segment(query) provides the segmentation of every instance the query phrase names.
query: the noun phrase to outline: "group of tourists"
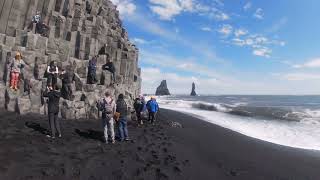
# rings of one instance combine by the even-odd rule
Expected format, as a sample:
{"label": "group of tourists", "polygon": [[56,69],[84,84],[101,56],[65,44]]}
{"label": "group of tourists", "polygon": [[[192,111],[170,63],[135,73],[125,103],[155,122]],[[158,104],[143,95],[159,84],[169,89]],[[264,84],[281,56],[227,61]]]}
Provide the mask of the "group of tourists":
{"label": "group of tourists", "polygon": [[[128,120],[128,116],[131,112],[129,107],[126,102],[123,94],[119,94],[117,100],[113,100],[111,92],[107,91],[104,97],[97,101],[97,106],[98,110],[102,112],[102,124],[104,131],[104,135],[105,141],[108,145],[109,142],[113,144],[116,142],[116,138],[120,141],[130,141],[129,137],[127,125]],[[48,113],[50,132],[52,132],[46,136],[54,139],[56,136],[56,132],[58,133],[57,136],[61,138],[62,137],[59,119],[58,117],[59,111],[59,102],[61,95],[58,86],[53,87],[47,87],[47,92],[43,95],[48,98]],[[145,108],[146,108],[149,114],[148,121],[154,125],[156,113],[158,112],[159,108],[155,97],[151,97],[151,98],[145,105],[144,101],[144,97],[141,96],[135,100],[134,105],[135,110],[138,123],[143,124],[142,114]],[[117,130],[115,134],[115,129]]]}
{"label": "group of tourists", "polygon": [[[56,62],[51,61],[47,67],[44,76],[47,80],[46,89],[42,91],[43,97],[48,99],[42,103],[47,103],[47,109],[49,122],[50,132],[47,136],[51,138],[62,137],[60,124],[58,116],[59,112],[59,103],[61,98],[73,101],[72,84],[74,80],[74,74],[70,66],[60,70]],[[97,108],[102,114],[102,121],[106,143],[110,142],[114,144],[117,137],[120,141],[129,141],[129,138],[127,125],[128,117],[131,113],[123,94],[118,95],[117,100],[112,99],[113,95],[109,92],[106,92],[104,97],[97,101]],[[112,62],[108,53],[108,45],[105,43],[96,56],[89,60],[87,78],[87,84],[94,84],[98,83],[96,75],[99,56],[104,56],[106,61],[104,65],[100,68],[104,71],[109,71],[111,74],[111,85],[116,83],[116,69],[114,63]],[[10,77],[10,88],[14,91],[19,90],[19,83],[22,79],[24,82],[24,89],[30,93],[30,79],[24,79],[23,74],[23,70],[26,64],[23,60],[21,52],[17,52],[12,60],[8,61]],[[156,114],[160,109],[154,96],[146,103],[143,96],[140,96],[135,99],[133,106],[136,114],[136,118],[139,125],[143,125],[143,116],[147,110],[148,113],[148,121],[154,125]],[[34,24],[36,25],[35,32],[44,36],[49,27],[42,21],[40,13],[39,11],[33,17],[31,22],[27,28],[28,30],[32,29]],[[34,72],[35,79],[39,79],[39,72],[38,65],[35,63]],[[99,84],[104,85],[104,73],[102,73]],[[62,82],[62,89],[58,85],[58,78],[60,78]],[[117,130],[115,134],[115,129]]]}
{"label": "group of tourists", "polygon": [[[50,132],[47,136],[51,138],[62,137],[60,124],[58,116],[59,112],[59,106],[60,98],[71,100],[72,94],[73,72],[68,68],[60,70],[54,61],[51,61],[47,67],[44,76],[47,80],[47,84],[46,89],[43,93],[43,97],[47,98],[47,109],[49,122]],[[116,101],[112,98],[113,96],[110,92],[106,92],[104,97],[101,98],[97,103],[97,107],[100,112],[102,112],[102,124],[104,128],[104,134],[106,142],[115,143],[116,136],[121,141],[130,141],[127,126],[127,118],[131,113],[123,94],[119,95]],[[159,111],[159,107],[154,96],[147,103],[142,95],[135,99],[133,106],[136,114],[136,118],[139,125],[143,125],[143,116],[144,112],[148,111],[148,121],[154,125],[156,113]],[[19,84],[25,65],[21,53],[17,52],[13,60],[9,62],[10,72],[10,88],[16,92],[19,88]],[[94,56],[90,61],[88,67],[88,84],[92,84],[97,83],[96,76],[97,60],[98,56]],[[107,54],[107,62],[102,67],[103,70],[111,71],[113,83],[115,82],[115,68],[113,64],[109,59]],[[61,91],[57,83],[59,77],[62,81],[62,87]],[[115,134],[115,129],[117,130]]]}

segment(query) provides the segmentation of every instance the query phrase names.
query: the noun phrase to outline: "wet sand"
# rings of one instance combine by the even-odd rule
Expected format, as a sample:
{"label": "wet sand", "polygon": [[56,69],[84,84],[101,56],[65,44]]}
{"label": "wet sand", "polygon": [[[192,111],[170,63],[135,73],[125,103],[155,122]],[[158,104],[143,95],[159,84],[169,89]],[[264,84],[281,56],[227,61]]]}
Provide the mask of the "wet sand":
{"label": "wet sand", "polygon": [[[219,180],[230,179],[257,180],[263,179],[268,180],[278,179],[283,180],[301,180],[315,180],[320,179],[320,152],[302,150],[276,145],[245,136],[229,130],[177,112],[162,109],[158,116],[156,125],[146,124],[142,127],[137,127],[135,122],[129,123],[129,134],[132,141],[128,142],[118,142],[114,145],[104,143],[101,124],[100,120],[82,121],[62,121],[63,138],[53,140],[46,137],[48,126],[46,116],[32,115],[20,116],[0,110],[0,179],[64,179],[68,180],[77,179],[85,180],[124,179],[143,179],[147,180],[156,179],[215,179]],[[172,122],[179,122],[183,127],[171,127]]]}

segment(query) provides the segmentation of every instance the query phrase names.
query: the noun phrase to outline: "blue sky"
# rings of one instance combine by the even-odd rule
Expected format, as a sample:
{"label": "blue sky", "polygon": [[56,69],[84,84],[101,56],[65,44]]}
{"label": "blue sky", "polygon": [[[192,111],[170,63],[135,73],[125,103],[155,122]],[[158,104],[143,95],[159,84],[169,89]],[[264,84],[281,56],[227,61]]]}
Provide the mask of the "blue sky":
{"label": "blue sky", "polygon": [[142,85],[143,93],[154,93],[161,80],[166,79],[171,92],[175,94],[186,94],[190,93],[192,81],[196,83],[198,93],[203,94],[320,94],[320,23],[318,19],[320,15],[317,7],[320,7],[320,1],[316,0],[301,1],[295,0],[271,0],[267,1],[255,0],[134,0],[112,0],[120,12],[122,20],[131,40],[137,45],[140,51],[140,65],[142,69]]}

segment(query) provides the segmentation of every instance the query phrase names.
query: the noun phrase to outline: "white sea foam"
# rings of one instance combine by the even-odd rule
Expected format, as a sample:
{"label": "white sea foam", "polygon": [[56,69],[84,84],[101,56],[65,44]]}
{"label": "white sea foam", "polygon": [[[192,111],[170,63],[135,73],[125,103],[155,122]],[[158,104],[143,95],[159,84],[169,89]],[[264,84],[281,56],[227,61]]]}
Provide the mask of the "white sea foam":
{"label": "white sea foam", "polygon": [[309,118],[305,117],[300,121],[279,121],[275,120],[259,119],[252,117],[244,117],[232,115],[225,113],[226,109],[222,105],[213,104],[217,107],[218,111],[212,111],[204,110],[193,108],[192,104],[197,103],[204,103],[206,102],[201,102],[177,100],[167,100],[166,98],[162,99],[158,99],[161,108],[169,109],[189,114],[198,117],[203,120],[235,131],[245,135],[259,139],[277,144],[298,148],[307,149],[320,150],[320,111],[316,111],[306,110],[305,115],[309,115]]}

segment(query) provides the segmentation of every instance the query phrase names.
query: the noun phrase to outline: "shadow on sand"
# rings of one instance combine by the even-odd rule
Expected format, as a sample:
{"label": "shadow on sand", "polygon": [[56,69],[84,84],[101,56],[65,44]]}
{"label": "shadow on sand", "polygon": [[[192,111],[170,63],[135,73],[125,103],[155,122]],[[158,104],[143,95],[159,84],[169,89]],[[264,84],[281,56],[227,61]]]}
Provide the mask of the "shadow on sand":
{"label": "shadow on sand", "polygon": [[103,142],[105,142],[104,137],[104,133],[100,131],[90,130],[82,131],[78,129],[75,129],[75,132],[80,136],[84,138],[89,139],[97,140]]}
{"label": "shadow on sand", "polygon": [[25,123],[25,125],[29,128],[33,129],[33,130],[41,133],[45,135],[47,135],[49,133],[47,129],[42,127],[40,124],[28,121],[28,122]]}

